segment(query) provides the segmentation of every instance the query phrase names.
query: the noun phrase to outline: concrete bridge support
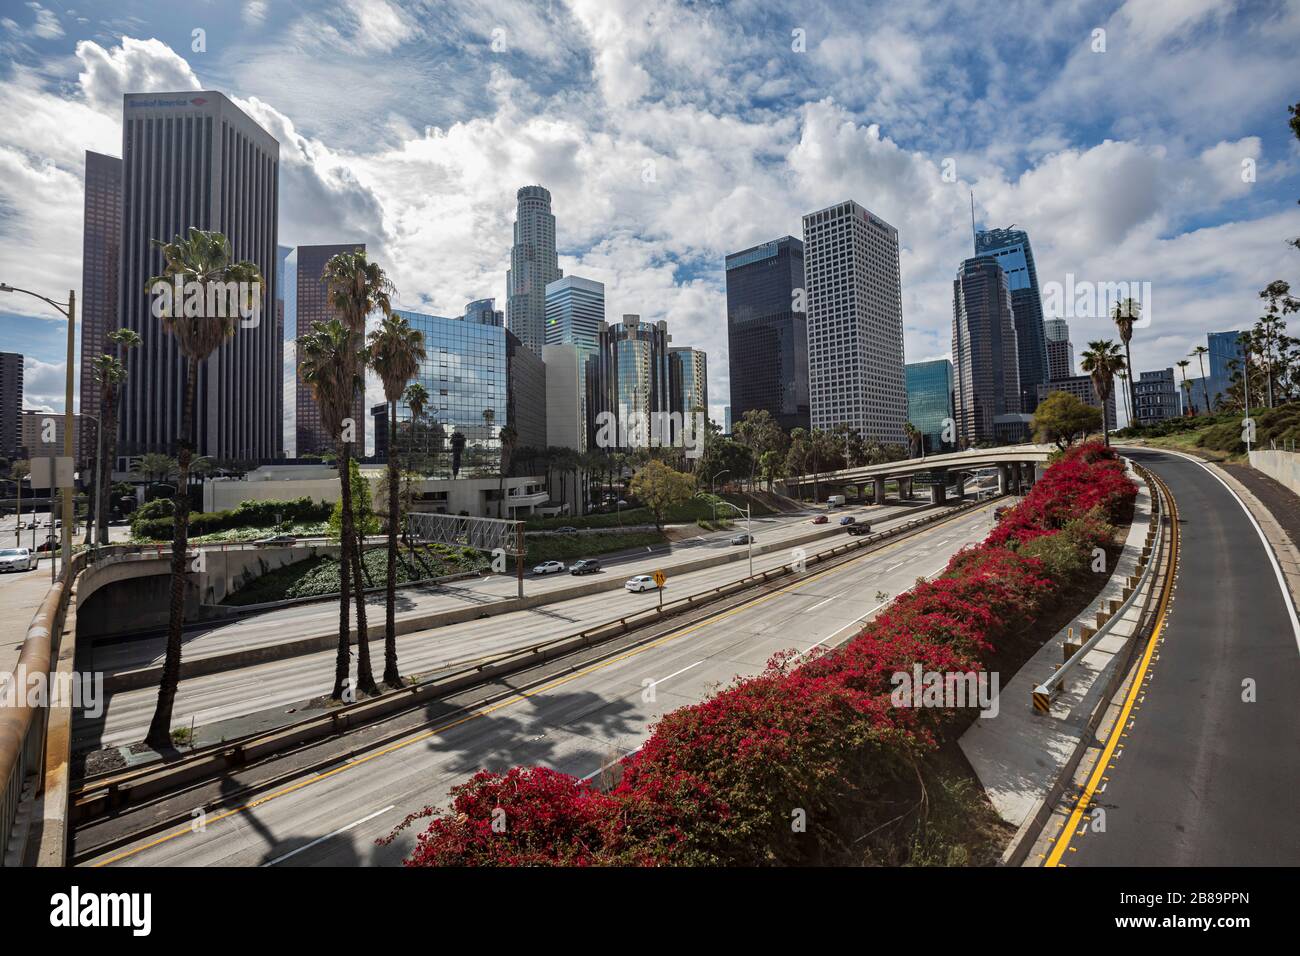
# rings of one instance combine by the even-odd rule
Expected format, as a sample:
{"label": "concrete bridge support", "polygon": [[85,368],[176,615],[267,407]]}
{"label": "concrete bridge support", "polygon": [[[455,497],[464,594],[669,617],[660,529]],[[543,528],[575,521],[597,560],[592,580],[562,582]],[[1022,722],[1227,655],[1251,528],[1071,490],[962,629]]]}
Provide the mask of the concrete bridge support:
{"label": "concrete bridge support", "polygon": [[965,499],[966,495],[966,483],[969,477],[962,473],[958,473],[954,479],[954,497],[958,499]]}
{"label": "concrete bridge support", "polygon": [[885,502],[885,497],[886,479],[882,476],[874,479],[874,503],[882,506]]}
{"label": "concrete bridge support", "polygon": [[1010,493],[1012,485],[1011,472],[1011,466],[1004,464],[998,464],[998,493],[1004,495]]}
{"label": "concrete bridge support", "polygon": [[910,477],[901,477],[897,479],[898,483],[899,493],[900,500],[906,501],[912,499],[913,485],[913,479]]}
{"label": "concrete bridge support", "polygon": [[937,480],[931,486],[931,500],[932,504],[943,504],[946,500],[946,489],[945,487],[947,478],[946,471],[941,470],[934,473]]}

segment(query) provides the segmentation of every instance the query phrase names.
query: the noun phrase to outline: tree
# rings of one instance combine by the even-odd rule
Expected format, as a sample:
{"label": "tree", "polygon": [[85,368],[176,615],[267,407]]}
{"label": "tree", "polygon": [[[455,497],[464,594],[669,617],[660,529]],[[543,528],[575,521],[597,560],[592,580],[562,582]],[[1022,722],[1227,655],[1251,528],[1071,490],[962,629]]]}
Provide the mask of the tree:
{"label": "tree", "polygon": [[1063,451],[1077,438],[1082,438],[1102,424],[1100,410],[1084,402],[1074,395],[1063,391],[1053,391],[1038,406],[1033,416],[1032,423],[1036,441],[1053,441]]}
{"label": "tree", "polygon": [[[417,436],[421,423],[422,416],[429,399],[428,391],[418,382],[412,382],[406,386],[403,398],[411,412],[408,435],[408,454],[414,456],[418,449],[426,450],[418,441]],[[396,440],[395,435],[390,441],[390,447]]]}
{"label": "tree", "polygon": [[[1197,345],[1189,355],[1196,357],[1199,362],[1201,375],[1201,379],[1207,415],[1211,413],[1209,390],[1209,384],[1206,376],[1204,364],[1204,355],[1208,353],[1208,348],[1204,345]],[[1185,362],[1178,362],[1181,367]]]}
{"label": "tree", "polygon": [[657,528],[662,530],[668,510],[689,500],[694,495],[694,480],[690,475],[676,471],[660,461],[651,459],[634,474],[631,483],[631,491],[653,514]]}
{"label": "tree", "polygon": [[388,529],[385,625],[384,683],[394,689],[403,685],[398,668],[395,636],[395,583],[398,546],[399,500],[399,455],[397,447],[397,405],[410,379],[415,376],[425,355],[423,336],[401,315],[390,315],[384,317],[380,325],[369,337],[370,365],[380,377],[388,406],[389,442],[386,471]]}
{"label": "tree", "polygon": [[15,525],[16,544],[21,545],[21,509],[22,481],[30,475],[30,462],[26,460],[16,460],[10,464],[10,476],[16,486],[17,505]]}
{"label": "tree", "polygon": [[[229,242],[223,234],[191,228],[187,236],[176,235],[171,242],[152,241],[164,259],[163,273],[148,280],[145,294],[154,295],[154,312],[161,317],[164,330],[174,338],[185,363],[185,382],[177,460],[177,486],[175,495],[168,636],[157,704],[145,742],[158,751],[170,746],[170,725],[180,673],[186,584],[188,570],[189,470],[193,452],[193,420],[199,365],[236,332],[241,316],[261,307],[263,279],[256,263],[234,260]],[[184,287],[196,282],[205,294],[195,297],[186,294],[182,303],[154,293],[177,282]],[[210,294],[216,289],[237,290],[233,296]]]}
{"label": "tree", "polygon": [[1185,394],[1185,400],[1188,409],[1195,413],[1191,406],[1191,386],[1186,376],[1186,368],[1190,363],[1188,359],[1181,359],[1175,363],[1180,368],[1182,375],[1182,381],[1181,386]]}
{"label": "tree", "polygon": [[802,502],[802,481],[807,465],[810,448],[807,428],[797,427],[790,432],[790,446],[787,454],[786,469],[788,473],[792,472],[798,476],[797,494]]}
{"label": "tree", "polygon": [[[1118,328],[1125,352],[1126,359],[1123,367],[1128,370],[1132,370],[1131,351],[1130,344],[1135,322],[1139,320],[1141,312],[1141,303],[1129,298],[1115,304],[1112,318]],[[1136,411],[1136,402],[1135,389],[1130,375],[1127,384],[1127,397],[1130,414],[1134,415]]]}
{"label": "tree", "polygon": [[[301,379],[310,389],[320,411],[322,426],[326,433],[334,436],[341,449],[346,445],[345,420],[350,415],[359,377],[357,362],[348,360],[347,352],[358,348],[358,341],[349,328],[336,318],[325,322],[315,322],[297,344]],[[349,544],[353,533],[350,470],[350,458],[340,452],[338,468],[342,487],[340,499],[340,614],[334,685],[331,696],[335,701],[343,699],[349,675],[351,580],[349,574],[351,560]]]}
{"label": "tree", "polygon": [[[498,493],[498,518],[504,518],[504,503],[505,499],[504,484],[505,479],[511,467],[511,459],[518,442],[518,434],[513,426],[507,425],[501,429],[499,434],[500,450],[499,484]],[[578,457],[575,451],[575,467],[579,467]]]}
{"label": "tree", "polygon": [[749,409],[744,414],[741,421],[735,424],[733,430],[733,438],[750,451],[749,483],[752,489],[755,472],[765,453],[772,452],[783,453],[788,440],[784,433],[768,411],[764,409]]}
{"label": "tree", "polygon": [[452,434],[450,440],[452,459],[452,475],[453,479],[457,478],[461,467],[463,451],[467,443],[467,437],[457,428]]}
{"label": "tree", "polygon": [[904,426],[904,430],[908,445],[908,458],[924,457],[924,437],[911,421],[907,421]]}
{"label": "tree", "polygon": [[[347,396],[347,423],[354,394],[364,394],[364,369],[369,357],[363,346],[366,318],[376,312],[391,316],[391,298],[395,293],[394,287],[381,267],[368,259],[365,250],[339,253],[327,260],[322,276],[327,299],[334,314],[338,316],[348,333],[347,347],[342,350],[342,381],[353,383],[354,391]],[[357,687],[362,693],[376,692],[369,655],[361,546],[351,522],[350,511],[345,500],[342,551],[352,550],[357,626]],[[345,497],[350,496],[349,482],[352,436],[355,423],[341,435],[339,467],[340,486]]]}
{"label": "tree", "polygon": [[1089,343],[1089,348],[1082,354],[1081,367],[1084,372],[1090,375],[1094,390],[1102,407],[1102,429],[1105,446],[1109,446],[1109,431],[1110,425],[1106,411],[1106,404],[1112,393],[1115,373],[1126,368],[1125,359],[1120,353],[1119,346],[1111,340],[1098,340]]}
{"label": "tree", "polygon": [[[97,529],[97,539],[102,545],[109,542],[110,489],[113,463],[116,455],[117,421],[117,396],[128,375],[128,352],[141,344],[142,338],[131,329],[121,328],[108,334],[107,339],[117,345],[121,358],[105,353],[91,362],[92,373],[100,389],[100,409],[98,446],[99,452],[95,461],[93,483],[95,501],[93,507]],[[88,521],[87,544],[91,527]]]}
{"label": "tree", "polygon": [[131,473],[144,479],[151,484],[161,483],[177,476],[179,468],[178,460],[164,453],[151,452],[143,455],[132,464]]}

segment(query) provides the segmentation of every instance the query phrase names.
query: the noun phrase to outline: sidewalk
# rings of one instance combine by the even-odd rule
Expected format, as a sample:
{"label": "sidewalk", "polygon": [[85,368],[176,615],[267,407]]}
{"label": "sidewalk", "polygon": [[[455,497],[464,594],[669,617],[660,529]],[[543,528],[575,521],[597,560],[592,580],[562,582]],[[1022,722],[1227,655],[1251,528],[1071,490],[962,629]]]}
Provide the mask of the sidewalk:
{"label": "sidewalk", "polygon": [[[1050,714],[1036,714],[1031,703],[1031,692],[1060,666],[1065,628],[1047,641],[999,692],[1000,709],[995,717],[975,719],[958,742],[1000,817],[1022,830],[1031,824],[1045,804],[1054,801],[1054,792],[1081,751],[1081,743],[1093,734],[1088,722],[1104,695],[1114,670],[1120,666],[1142,612],[1142,592],[1113,628],[1075,667],[1051,705]],[[1094,621],[1096,612],[1121,595],[1127,576],[1134,573],[1151,517],[1151,491],[1141,480],[1124,549],[1105,587],[1072,623],[1077,635],[1081,623]]]}
{"label": "sidewalk", "polygon": [[36,612],[51,586],[48,562],[34,570],[26,572],[10,572],[0,578],[0,673],[11,672],[17,661],[27,630]]}

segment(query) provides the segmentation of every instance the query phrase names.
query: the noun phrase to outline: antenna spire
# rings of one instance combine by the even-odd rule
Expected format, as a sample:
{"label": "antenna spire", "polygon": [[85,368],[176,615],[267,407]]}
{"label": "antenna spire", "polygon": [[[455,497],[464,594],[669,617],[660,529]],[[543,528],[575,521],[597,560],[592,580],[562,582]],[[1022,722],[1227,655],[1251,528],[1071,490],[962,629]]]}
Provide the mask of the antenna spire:
{"label": "antenna spire", "polygon": [[973,193],[972,189],[970,193],[971,205],[971,212],[972,232],[973,240],[976,244],[975,251],[979,251],[977,246],[978,242],[975,221],[975,215]]}

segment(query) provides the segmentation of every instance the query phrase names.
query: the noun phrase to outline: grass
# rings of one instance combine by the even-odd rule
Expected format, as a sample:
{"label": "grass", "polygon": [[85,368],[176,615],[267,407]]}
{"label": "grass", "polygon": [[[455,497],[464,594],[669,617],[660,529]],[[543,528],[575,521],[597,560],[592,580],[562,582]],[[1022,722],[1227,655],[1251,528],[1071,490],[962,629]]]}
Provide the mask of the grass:
{"label": "grass", "polygon": [[[1224,461],[1244,460],[1246,449],[1242,436],[1242,414],[1239,410],[1170,420],[1153,425],[1127,428],[1115,433],[1116,440],[1137,441],[1154,447],[1193,452],[1215,460]],[[1274,441],[1280,447],[1300,442],[1300,402],[1292,402],[1269,409],[1251,409],[1257,433],[1251,447],[1267,450]]]}
{"label": "grass", "polygon": [[[330,533],[327,522],[317,522],[234,528],[198,536],[192,536],[187,539],[192,544],[198,544],[228,542],[246,542],[285,533],[308,537],[326,536]],[[141,544],[167,543],[171,541],[170,535],[164,539],[137,536],[133,534],[130,539],[130,543]]]}
{"label": "grass", "polygon": [[526,539],[526,561],[531,565],[550,560],[568,561],[636,548],[650,547],[665,544],[668,538],[660,531],[615,532],[606,533],[551,535]]}
{"label": "grass", "polygon": [[[270,571],[227,597],[224,603],[233,606],[243,606],[296,598],[328,596],[339,593],[339,563],[335,557],[325,556],[300,562]],[[409,548],[399,548],[396,581],[399,585],[415,581],[486,568],[490,563],[489,556],[474,549],[431,544],[416,550],[414,558]],[[363,559],[368,586],[377,586],[385,583],[387,570],[387,548],[380,547],[366,550]]]}

